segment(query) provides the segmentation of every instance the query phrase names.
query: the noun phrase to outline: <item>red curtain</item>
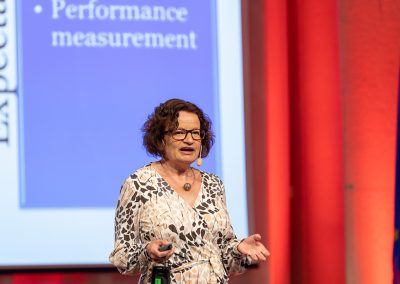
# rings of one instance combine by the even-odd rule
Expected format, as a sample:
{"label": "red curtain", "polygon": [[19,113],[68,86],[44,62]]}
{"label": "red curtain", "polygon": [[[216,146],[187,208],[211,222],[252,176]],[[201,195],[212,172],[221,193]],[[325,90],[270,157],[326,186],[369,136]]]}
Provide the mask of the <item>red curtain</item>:
{"label": "red curtain", "polygon": [[338,2],[334,0],[326,1],[309,0],[305,1],[294,0],[289,2],[290,67],[291,143],[291,183],[293,191],[292,204],[292,259],[293,269],[292,279],[296,283],[320,283],[328,281],[331,283],[345,283],[344,207],[343,170],[342,107],[340,92],[339,19]]}
{"label": "red curtain", "polygon": [[398,75],[400,42],[400,7],[397,1],[343,1],[291,0],[285,1],[265,0],[261,1],[244,1],[245,26],[246,98],[250,174],[249,193],[252,232],[263,232],[272,254],[268,265],[249,275],[250,283],[257,283],[257,279],[267,279],[269,283],[392,283],[391,258],[393,239],[393,200]]}
{"label": "red curtain", "polygon": [[[336,1],[263,1],[263,8],[250,0],[245,6],[250,24],[244,29],[248,36],[245,43],[250,51],[245,60],[251,67],[247,67],[246,88],[248,121],[251,127],[247,127],[250,148],[248,152],[252,180],[249,186],[251,204],[255,204],[252,216],[254,232],[260,231],[266,236],[268,246],[272,253],[269,265],[250,275],[252,283],[256,283],[257,279],[269,279],[269,283],[321,283],[329,279],[330,283],[345,283],[343,184],[342,110],[340,96],[340,86],[338,8]],[[264,33],[257,33],[261,23]]]}
{"label": "red curtain", "polygon": [[392,266],[392,256],[394,237],[394,204],[397,110],[398,92],[397,94],[400,47],[400,6],[398,1],[356,1],[343,1],[341,22],[342,30],[343,66],[342,70],[345,126],[344,132],[346,187],[346,252],[348,283],[393,283]]}

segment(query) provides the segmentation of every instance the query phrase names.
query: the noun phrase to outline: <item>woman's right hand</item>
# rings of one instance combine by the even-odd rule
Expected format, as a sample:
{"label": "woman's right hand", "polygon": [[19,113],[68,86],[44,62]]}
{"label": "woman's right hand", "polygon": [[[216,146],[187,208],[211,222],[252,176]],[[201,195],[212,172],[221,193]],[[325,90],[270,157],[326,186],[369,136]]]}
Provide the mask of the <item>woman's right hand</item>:
{"label": "woman's right hand", "polygon": [[171,257],[175,250],[175,247],[172,247],[170,250],[162,251],[159,250],[162,245],[167,245],[171,242],[169,242],[165,240],[156,240],[149,242],[146,247],[146,249],[150,257],[156,262],[160,262],[160,263],[165,261]]}

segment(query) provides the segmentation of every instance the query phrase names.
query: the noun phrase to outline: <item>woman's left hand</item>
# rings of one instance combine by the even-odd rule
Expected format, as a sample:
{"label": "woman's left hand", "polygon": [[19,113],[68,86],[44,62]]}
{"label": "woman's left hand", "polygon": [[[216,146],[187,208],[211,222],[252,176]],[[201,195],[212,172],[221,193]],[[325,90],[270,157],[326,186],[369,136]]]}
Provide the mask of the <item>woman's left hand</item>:
{"label": "woman's left hand", "polygon": [[240,253],[244,255],[248,256],[254,261],[266,261],[266,259],[270,254],[269,252],[260,241],[261,241],[261,236],[258,234],[254,234],[242,240],[239,244],[237,248]]}

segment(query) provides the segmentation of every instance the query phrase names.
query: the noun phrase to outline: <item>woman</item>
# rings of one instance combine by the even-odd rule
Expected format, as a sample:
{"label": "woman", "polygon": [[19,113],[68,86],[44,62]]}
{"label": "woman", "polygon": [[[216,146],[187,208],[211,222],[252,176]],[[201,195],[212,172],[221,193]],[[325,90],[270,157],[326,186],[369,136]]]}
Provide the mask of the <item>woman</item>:
{"label": "woman", "polygon": [[201,158],[207,156],[213,143],[213,135],[210,122],[201,109],[191,103],[177,99],[171,99],[160,105],[148,119],[144,125],[144,145],[149,154],[162,159],[139,169],[127,179],[122,187],[116,211],[115,238],[115,246],[109,260],[124,274],[142,273],[139,283],[150,283],[154,267],[162,265],[169,269],[171,283],[227,283],[229,275],[243,272],[247,260],[265,261],[269,253],[260,242],[260,235],[252,235],[240,241],[236,238],[231,225],[226,207],[223,182],[215,175],[195,169],[190,165],[197,160],[201,165]]}

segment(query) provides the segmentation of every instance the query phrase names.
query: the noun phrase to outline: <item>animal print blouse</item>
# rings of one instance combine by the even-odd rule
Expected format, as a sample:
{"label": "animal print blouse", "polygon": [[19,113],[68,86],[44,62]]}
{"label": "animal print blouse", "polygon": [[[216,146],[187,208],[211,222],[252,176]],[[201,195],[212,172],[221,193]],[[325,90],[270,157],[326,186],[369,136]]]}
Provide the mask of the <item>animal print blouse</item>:
{"label": "animal print blouse", "polygon": [[215,175],[201,171],[202,181],[200,192],[193,208],[173,190],[155,169],[148,165],[141,168],[127,178],[121,189],[120,195],[116,210],[115,223],[115,246],[110,256],[110,260],[122,274],[132,274],[141,273],[139,284],[150,283],[152,268],[155,263],[148,254],[145,248],[148,242],[158,239],[169,240],[175,248],[174,254],[168,259],[167,264],[171,269],[171,283],[196,283],[200,284],[219,283],[227,283],[229,275],[241,273],[245,268],[246,260],[237,249],[239,242],[233,231],[226,207],[224,187],[222,181]]}

